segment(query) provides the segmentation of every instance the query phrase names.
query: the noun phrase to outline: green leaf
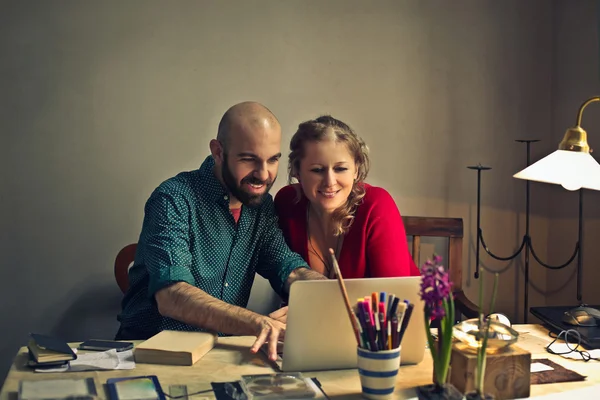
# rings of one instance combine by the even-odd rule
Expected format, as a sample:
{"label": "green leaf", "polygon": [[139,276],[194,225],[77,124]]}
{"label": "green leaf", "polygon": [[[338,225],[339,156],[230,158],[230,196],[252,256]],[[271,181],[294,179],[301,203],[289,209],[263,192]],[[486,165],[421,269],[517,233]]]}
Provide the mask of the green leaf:
{"label": "green leaf", "polygon": [[443,334],[438,338],[441,342],[439,358],[440,358],[440,365],[439,370],[440,374],[438,378],[442,384],[446,382],[451,353],[452,341],[452,332],[454,315],[454,304],[452,294],[450,294],[449,298],[443,300],[443,305],[446,315],[439,324]]}
{"label": "green leaf", "polygon": [[[439,362],[435,345],[430,329],[430,314],[425,310],[425,320],[424,318],[426,335],[434,366],[434,373],[437,380],[438,378]],[[438,332],[438,340],[440,340],[440,332]]]}

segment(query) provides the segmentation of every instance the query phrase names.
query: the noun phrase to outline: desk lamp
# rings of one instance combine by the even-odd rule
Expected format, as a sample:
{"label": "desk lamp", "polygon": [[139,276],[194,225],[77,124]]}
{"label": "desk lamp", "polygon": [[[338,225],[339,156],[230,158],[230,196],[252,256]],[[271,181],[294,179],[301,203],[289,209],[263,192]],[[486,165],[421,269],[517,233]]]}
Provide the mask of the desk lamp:
{"label": "desk lamp", "polygon": [[[585,101],[578,110],[576,125],[567,130],[556,151],[545,157],[514,175],[515,178],[561,185],[566,189],[571,191],[584,189],[600,190],[600,165],[591,155],[591,150],[588,144],[586,131],[581,126],[581,122],[583,111],[590,103],[600,101],[600,96],[594,96]],[[582,242],[579,242],[579,247],[577,267],[577,298],[581,299]],[[578,311],[596,313],[600,314],[598,310],[581,305],[569,311],[572,313]],[[580,191],[579,226],[579,238],[582,239],[582,220],[581,193]]]}

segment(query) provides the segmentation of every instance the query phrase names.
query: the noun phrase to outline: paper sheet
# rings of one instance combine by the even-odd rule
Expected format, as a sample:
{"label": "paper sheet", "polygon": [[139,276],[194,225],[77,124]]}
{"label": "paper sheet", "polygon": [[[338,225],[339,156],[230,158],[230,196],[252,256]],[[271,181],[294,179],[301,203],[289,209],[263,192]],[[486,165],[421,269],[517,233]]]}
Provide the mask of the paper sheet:
{"label": "paper sheet", "polygon": [[597,400],[599,396],[598,394],[600,391],[600,385],[594,385],[581,389],[573,390],[564,392],[532,397],[538,400],[568,400],[572,399],[583,400],[590,400],[592,399]]}
{"label": "paper sheet", "polygon": [[71,361],[66,365],[54,368],[38,368],[34,370],[37,372],[65,372],[69,371],[73,372],[78,371],[103,370],[120,370],[135,369],[135,363],[133,355],[133,350],[129,350],[121,352],[118,352],[114,349],[102,352],[94,352],[78,354],[78,358]]}
{"label": "paper sheet", "polygon": [[536,372],[549,371],[553,370],[553,368],[547,365],[540,362],[532,362],[530,366],[530,370],[532,373]]}

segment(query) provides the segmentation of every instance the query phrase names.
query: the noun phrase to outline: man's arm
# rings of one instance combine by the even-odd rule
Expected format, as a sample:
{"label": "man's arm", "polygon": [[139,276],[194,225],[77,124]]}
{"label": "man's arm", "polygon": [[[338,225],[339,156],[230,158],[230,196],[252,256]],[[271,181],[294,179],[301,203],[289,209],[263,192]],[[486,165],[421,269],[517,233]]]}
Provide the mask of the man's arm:
{"label": "man's arm", "polygon": [[329,279],[320,273],[308,268],[297,268],[291,272],[285,284],[285,289],[286,293],[289,293],[290,287],[293,282],[297,280],[325,280]]}
{"label": "man's arm", "polygon": [[179,282],[163,288],[156,292],[155,297],[160,314],[167,317],[192,325],[219,332],[236,335],[255,335],[257,339],[251,348],[252,352],[256,353],[265,342],[269,341],[269,357],[273,360],[277,360],[277,341],[283,338],[285,331],[285,324],[268,317],[260,315],[246,309],[226,303],[211,296],[205,292],[185,282]]}
{"label": "man's arm", "polygon": [[277,339],[285,332],[285,325],[278,321],[226,303],[211,296],[193,285],[195,281],[191,271],[192,257],[189,248],[189,212],[190,206],[182,196],[162,191],[155,191],[147,203],[143,235],[144,233],[147,246],[145,255],[149,278],[148,294],[155,299],[160,314],[193,326],[228,334],[249,335],[256,335],[257,339],[251,349],[255,353],[266,340],[270,340],[269,357],[276,360],[276,351]]}
{"label": "man's arm", "polygon": [[261,241],[259,245],[259,260],[257,268],[257,272],[262,276],[270,281],[272,287],[278,294],[284,298],[289,294],[290,285],[296,280],[328,279],[323,275],[310,269],[304,259],[298,254],[292,251],[289,247],[278,224],[278,218],[275,212],[273,201],[267,198],[262,211],[266,221],[262,228],[261,237]]}

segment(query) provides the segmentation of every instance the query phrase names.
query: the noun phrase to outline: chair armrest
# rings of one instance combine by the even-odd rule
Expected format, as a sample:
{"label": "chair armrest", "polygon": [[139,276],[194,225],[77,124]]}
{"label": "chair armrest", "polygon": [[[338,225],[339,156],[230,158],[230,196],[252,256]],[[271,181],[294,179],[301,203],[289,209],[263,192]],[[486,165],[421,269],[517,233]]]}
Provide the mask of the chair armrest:
{"label": "chair armrest", "polygon": [[461,314],[468,318],[474,318],[478,317],[479,310],[478,306],[471,302],[465,295],[464,291],[461,290],[453,293],[454,297],[455,307]]}

